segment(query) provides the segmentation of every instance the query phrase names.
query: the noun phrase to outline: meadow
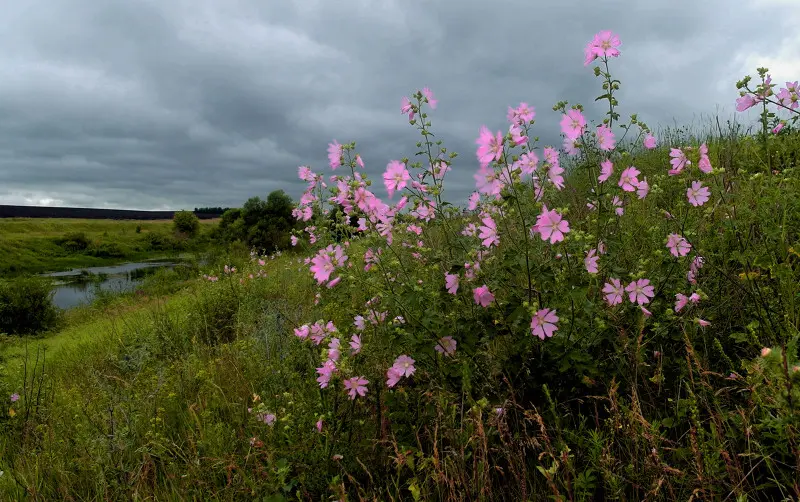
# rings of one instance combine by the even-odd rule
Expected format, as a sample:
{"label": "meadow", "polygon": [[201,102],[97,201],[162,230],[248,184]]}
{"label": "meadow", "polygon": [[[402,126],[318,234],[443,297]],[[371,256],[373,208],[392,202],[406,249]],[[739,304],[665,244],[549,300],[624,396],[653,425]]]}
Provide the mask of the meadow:
{"label": "meadow", "polygon": [[[0,222],[0,275],[5,276],[66,270],[77,268],[108,265],[117,263],[162,257],[186,248],[185,244],[174,238],[171,220],[153,220],[149,221],[74,219],[26,218],[2,218]],[[207,230],[219,220],[200,220],[202,229]]]}
{"label": "meadow", "polygon": [[762,123],[753,131],[719,121],[702,130],[653,130],[634,115],[620,120],[620,82],[612,76],[620,40],[604,31],[587,44],[585,65],[592,64],[608,113],[593,124],[580,105],[556,104],[564,143],[559,148],[536,143],[536,110],[525,102],[507,110],[508,133],[477,126],[475,188],[466,211],[446,201],[447,172],[464,166],[432,133],[436,98],[427,87],[404,99],[401,114],[421,134],[414,159],[392,159],[378,182],[369,181],[355,143],[330,143],[325,174],[300,165],[298,175],[308,187],[293,212],[305,228],[294,231],[291,250],[265,256],[236,246],[218,255],[194,277],[165,278],[143,293],[76,310],[63,329],[40,338],[4,340],[0,392],[10,400],[0,411],[0,491],[5,499],[58,500],[623,500],[696,500],[751,501],[800,500],[800,330],[800,141],[797,84],[773,85],[764,69],[758,82],[741,81],[737,110],[762,107]]}

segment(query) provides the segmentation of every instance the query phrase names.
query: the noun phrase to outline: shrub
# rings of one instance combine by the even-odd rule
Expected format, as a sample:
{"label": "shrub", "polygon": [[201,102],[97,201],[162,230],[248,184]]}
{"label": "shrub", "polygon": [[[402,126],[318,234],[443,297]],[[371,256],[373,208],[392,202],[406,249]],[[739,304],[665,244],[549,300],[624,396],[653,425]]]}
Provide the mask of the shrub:
{"label": "shrub", "polygon": [[53,328],[58,325],[60,315],[59,310],[52,302],[53,288],[49,279],[34,277],[21,277],[6,281],[0,281],[0,331],[10,334],[27,335],[39,333]]}
{"label": "shrub", "polygon": [[173,226],[176,232],[192,237],[196,236],[200,228],[200,223],[198,218],[192,211],[179,211],[175,213],[173,220]]}
{"label": "shrub", "polygon": [[57,244],[69,252],[80,252],[85,250],[90,246],[91,242],[83,232],[72,232],[55,239],[56,244]]}

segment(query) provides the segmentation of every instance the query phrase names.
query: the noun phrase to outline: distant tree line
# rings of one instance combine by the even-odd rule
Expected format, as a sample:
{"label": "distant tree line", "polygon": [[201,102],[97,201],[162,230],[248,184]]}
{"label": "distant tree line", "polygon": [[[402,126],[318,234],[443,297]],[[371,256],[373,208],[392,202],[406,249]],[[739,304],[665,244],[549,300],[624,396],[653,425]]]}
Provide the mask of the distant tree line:
{"label": "distant tree line", "polygon": [[203,207],[199,208],[194,208],[194,214],[215,215],[221,215],[230,208],[226,207],[225,208],[221,207]]}

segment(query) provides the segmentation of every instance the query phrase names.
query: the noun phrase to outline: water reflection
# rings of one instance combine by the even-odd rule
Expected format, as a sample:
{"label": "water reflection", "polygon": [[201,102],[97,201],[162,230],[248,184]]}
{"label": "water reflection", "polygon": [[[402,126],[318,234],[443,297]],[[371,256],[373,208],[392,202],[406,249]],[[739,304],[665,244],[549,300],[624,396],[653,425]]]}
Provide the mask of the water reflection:
{"label": "water reflection", "polygon": [[51,277],[55,279],[55,293],[53,297],[54,304],[60,308],[67,309],[83,304],[92,302],[98,290],[106,292],[117,293],[132,291],[143,282],[144,278],[162,268],[171,268],[178,265],[174,262],[141,262],[139,263],[128,263],[114,266],[96,267],[44,274],[45,277]]}

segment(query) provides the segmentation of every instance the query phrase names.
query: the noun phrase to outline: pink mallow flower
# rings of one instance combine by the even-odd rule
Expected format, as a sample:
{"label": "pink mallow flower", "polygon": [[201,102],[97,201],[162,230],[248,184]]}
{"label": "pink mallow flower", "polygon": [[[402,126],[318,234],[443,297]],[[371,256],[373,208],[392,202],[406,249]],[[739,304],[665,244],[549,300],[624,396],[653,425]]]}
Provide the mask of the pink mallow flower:
{"label": "pink mallow flower", "polygon": [[624,289],[620,280],[616,278],[609,278],[610,282],[606,282],[602,290],[605,294],[604,296],[607,303],[611,306],[622,303],[624,293]]}
{"label": "pink mallow flower", "polygon": [[445,285],[448,293],[455,295],[458,289],[459,285],[459,276],[456,274],[445,274]]}
{"label": "pink mallow flower", "polygon": [[629,300],[633,303],[637,303],[640,305],[647,304],[654,295],[654,287],[650,283],[649,279],[639,279],[628,284],[625,289],[629,294]]}
{"label": "pink mallow flower", "polygon": [[615,136],[613,132],[609,126],[605,124],[601,124],[601,125],[597,127],[596,132],[598,143],[598,145],[601,150],[608,151],[615,149]]}
{"label": "pink mallow flower", "polygon": [[698,167],[702,172],[707,174],[713,171],[708,154],[708,148],[705,142],[699,146],[699,150],[700,158],[698,162]]}
{"label": "pink mallow flower", "polygon": [[479,137],[476,141],[478,148],[476,152],[477,157],[480,163],[481,167],[486,167],[492,162],[500,159],[503,152],[503,135],[499,130],[494,135],[486,126],[482,126]]}
{"label": "pink mallow flower", "polygon": [[567,111],[567,113],[562,115],[562,119],[560,123],[562,133],[569,139],[576,139],[583,134],[586,124],[586,120],[580,110],[575,109],[571,109]]}
{"label": "pink mallow flower", "polygon": [[593,248],[589,250],[584,260],[585,267],[588,273],[595,274],[598,272],[598,264],[599,256],[596,255],[597,250]]}
{"label": "pink mallow flower", "polygon": [[656,146],[656,139],[652,134],[648,133],[644,139],[643,144],[645,148],[650,149],[654,149]]}
{"label": "pink mallow flower", "polygon": [[399,355],[393,363],[393,367],[398,371],[401,376],[410,377],[412,376],[416,369],[414,365],[415,360],[409,356],[405,355]]}
{"label": "pink mallow flower", "polygon": [[482,244],[486,247],[490,247],[493,245],[497,246],[499,243],[499,239],[497,235],[496,225],[493,219],[487,216],[481,220],[483,225],[478,228],[480,233],[478,238],[482,239]]}
{"label": "pink mallow flower", "polygon": [[691,244],[682,236],[678,234],[673,233],[668,235],[668,237],[666,245],[669,249],[671,254],[676,257],[685,256],[690,252],[691,248]]}
{"label": "pink mallow flower", "polygon": [[536,232],[540,233],[542,240],[547,241],[549,238],[551,245],[564,240],[564,234],[569,232],[569,224],[567,220],[563,220],[561,215],[555,210],[549,210],[544,205],[542,212],[537,218],[537,222],[534,228]]}
{"label": "pink mallow flower", "polygon": [[701,206],[710,199],[710,191],[708,187],[704,187],[701,182],[697,181],[693,181],[691,187],[687,189],[687,196],[688,200],[692,205],[696,207]]}
{"label": "pink mallow flower", "polygon": [[637,178],[640,173],[635,167],[631,166],[623,171],[620,178],[619,185],[624,191],[632,192],[636,190],[638,186],[639,182]]}
{"label": "pink mallow flower", "polygon": [[638,183],[637,188],[637,195],[639,199],[644,199],[649,192],[649,185],[647,181],[646,177]]}
{"label": "pink mallow flower", "polygon": [[451,336],[446,336],[441,338],[440,338],[435,347],[436,351],[446,356],[451,356],[455,354],[457,343]]}
{"label": "pink mallow flower", "polygon": [[531,331],[533,335],[538,337],[543,340],[547,337],[552,337],[554,332],[559,328],[555,325],[559,320],[554,309],[541,309],[534,314],[531,321]]}
{"label": "pink mallow flower", "polygon": [[490,292],[488,287],[484,284],[483,286],[473,289],[474,299],[475,303],[485,308],[489,306],[494,300],[494,295]]}
{"label": "pink mallow flower", "polygon": [[367,389],[366,385],[370,382],[362,376],[360,377],[353,377],[344,381],[343,383],[346,390],[347,390],[351,400],[355,399],[356,395],[365,396]]}
{"label": "pink mallow flower", "polygon": [[668,172],[669,175],[676,175],[681,173],[687,166],[691,164],[686,155],[681,149],[675,148],[671,148],[670,153],[671,158],[670,163],[673,167]]}
{"label": "pink mallow flower", "polygon": [[360,353],[361,349],[361,340],[359,335],[352,335],[351,340],[349,343],[350,346],[352,351],[352,355],[354,355]]}
{"label": "pink mallow flower", "polygon": [[384,183],[388,194],[390,198],[393,197],[395,191],[399,191],[406,187],[411,178],[409,173],[406,168],[405,164],[397,160],[393,160],[387,165],[387,169],[383,175]]}
{"label": "pink mallow flower", "polygon": [[689,302],[689,298],[685,295],[681,293],[677,293],[676,296],[675,308],[674,309],[676,313],[683,309],[688,303]]}
{"label": "pink mallow flower", "polygon": [[613,163],[607,159],[601,162],[601,173],[598,177],[598,182],[603,183],[610,177],[613,172]]}

